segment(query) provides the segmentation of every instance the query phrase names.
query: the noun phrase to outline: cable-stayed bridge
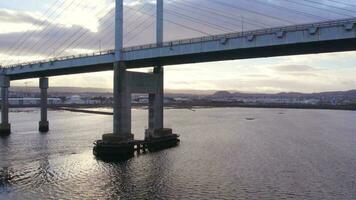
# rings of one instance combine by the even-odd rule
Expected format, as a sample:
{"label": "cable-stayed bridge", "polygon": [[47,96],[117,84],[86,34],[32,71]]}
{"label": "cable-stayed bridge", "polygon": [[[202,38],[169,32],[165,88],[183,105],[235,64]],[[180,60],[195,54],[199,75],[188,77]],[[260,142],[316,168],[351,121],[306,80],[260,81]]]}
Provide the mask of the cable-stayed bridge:
{"label": "cable-stayed bridge", "polygon": [[[131,93],[149,93],[149,127],[146,133],[147,139],[158,139],[167,138],[160,145],[168,141],[169,144],[176,142],[176,135],[172,134],[171,129],[163,129],[163,66],[204,62],[251,58],[348,51],[356,50],[356,18],[352,14],[356,6],[346,1],[338,1],[328,0],[329,4],[320,5],[317,1],[311,0],[297,1],[287,0],[279,4],[275,4],[257,0],[249,1],[259,6],[253,9],[240,5],[217,0],[212,2],[226,7],[223,13],[218,8],[205,5],[197,5],[190,1],[184,1],[180,4],[174,4],[172,0],[167,2],[167,14],[177,17],[177,22],[170,18],[166,18],[163,0],[157,0],[154,14],[141,10],[130,8],[147,18],[139,23],[135,28],[125,32],[124,11],[124,0],[116,0],[115,7],[108,12],[112,14],[114,29],[114,47],[108,50],[71,56],[58,56],[40,61],[35,61],[23,63],[11,63],[1,68],[2,106],[2,123],[0,128],[3,133],[10,133],[10,125],[8,119],[8,90],[11,80],[16,80],[30,78],[40,78],[40,85],[42,97],[40,131],[48,131],[47,108],[47,99],[48,77],[58,75],[114,70],[114,113],[113,134],[104,135],[103,142],[98,143],[97,150],[103,153],[110,153],[105,145],[119,142],[116,150],[122,153],[132,152],[133,144],[126,142],[134,140],[131,131]],[[173,24],[204,36],[189,39],[163,40],[170,37],[163,27]],[[156,38],[154,42],[142,45],[124,46],[126,36],[127,40],[133,40],[145,30],[150,28],[155,23],[155,30],[153,34]],[[60,47],[60,55],[69,48],[73,49],[88,31],[79,29],[66,37],[64,47]],[[264,13],[260,11],[267,8],[280,10],[287,15],[297,15],[302,18],[313,18],[313,22],[306,20],[301,21],[306,23],[296,23],[289,18],[279,17],[270,13]],[[141,68],[144,67],[154,67],[154,73],[142,73],[126,71],[130,68]],[[193,8],[194,13],[204,12],[214,16],[210,19],[204,19],[188,14]],[[239,16],[227,14],[232,10],[237,10],[244,14],[249,13],[249,18],[244,15]],[[22,44],[27,44],[25,40],[17,45],[20,53]],[[280,22],[279,26],[271,26],[266,23]],[[185,13],[181,11],[182,7],[189,7]],[[217,30],[218,34],[212,34],[207,31]],[[195,24],[204,25],[205,29],[193,25]],[[181,20],[190,21],[189,25],[184,24]],[[330,19],[330,15],[339,16],[334,19]],[[297,7],[307,7],[307,9],[294,9]],[[266,19],[258,21],[258,17]],[[57,40],[61,40],[61,35],[59,35]],[[132,33],[137,29],[139,33]],[[12,48],[10,52],[17,52]],[[317,9],[319,12],[310,12]],[[124,147],[119,145],[125,143]]]}

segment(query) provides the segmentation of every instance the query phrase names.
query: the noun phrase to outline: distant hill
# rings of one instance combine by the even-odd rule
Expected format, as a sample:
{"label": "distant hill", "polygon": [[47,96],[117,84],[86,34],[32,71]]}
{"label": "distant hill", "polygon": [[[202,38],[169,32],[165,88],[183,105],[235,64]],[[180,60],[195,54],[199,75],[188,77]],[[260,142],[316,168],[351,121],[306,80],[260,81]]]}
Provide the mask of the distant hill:
{"label": "distant hill", "polygon": [[274,94],[253,93],[243,93],[237,92],[219,91],[214,93],[211,97],[216,98],[243,97],[247,98],[248,97],[263,97],[294,98],[300,98],[305,97],[312,98],[316,98],[320,99],[325,98],[329,99],[334,98],[341,98],[352,99],[356,100],[356,90],[350,90],[348,91],[338,91],[330,92],[310,93],[300,93],[292,92],[286,93],[286,92]]}
{"label": "distant hill", "polygon": [[[317,98],[339,98],[356,99],[356,90],[327,92],[313,93],[284,92],[280,93],[273,94],[259,93],[248,93],[225,91],[201,90],[166,90],[165,92],[167,96],[209,96],[214,98],[235,97],[263,97],[296,98],[300,97]],[[67,95],[74,94],[82,94],[100,96],[98,95],[108,96],[112,95],[112,89],[108,88],[96,88],[74,87],[49,87],[49,94]],[[24,87],[14,86],[10,88],[10,92],[23,93],[39,93],[40,91],[38,87]]]}
{"label": "distant hill", "polygon": [[220,91],[216,92],[211,96],[219,98],[228,97],[237,96],[237,93],[231,93],[227,91]]}

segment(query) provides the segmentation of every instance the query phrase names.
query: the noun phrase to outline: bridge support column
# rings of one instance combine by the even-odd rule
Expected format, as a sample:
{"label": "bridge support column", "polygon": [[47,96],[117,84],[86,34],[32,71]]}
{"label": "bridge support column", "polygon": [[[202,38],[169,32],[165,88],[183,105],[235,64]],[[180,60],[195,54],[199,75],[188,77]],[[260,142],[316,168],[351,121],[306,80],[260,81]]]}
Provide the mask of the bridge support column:
{"label": "bridge support column", "polygon": [[113,108],[114,112],[113,134],[117,137],[124,141],[133,139],[133,135],[131,132],[131,95],[129,78],[126,69],[124,62],[118,62],[114,64],[114,104]]}
{"label": "bridge support column", "polygon": [[94,147],[94,154],[99,157],[103,159],[116,160],[116,159],[123,160],[130,158],[134,155],[134,144],[133,142],[134,136],[131,132],[131,95],[129,79],[129,75],[127,71],[124,62],[114,62],[114,86],[113,93],[114,98],[113,111],[114,112],[113,119],[113,133],[105,134],[102,136],[102,140],[97,141]]}
{"label": "bridge support column", "polygon": [[159,66],[156,67],[154,67],[154,72],[153,72],[157,77],[157,81],[156,86],[155,93],[150,93],[149,96],[149,127],[146,131],[145,136],[146,139],[153,138],[158,138],[169,134],[173,134],[171,129],[165,129],[164,126],[164,76],[163,67]]}
{"label": "bridge support column", "polygon": [[48,109],[47,100],[48,99],[47,90],[49,85],[48,82],[48,78],[41,77],[39,80],[39,85],[41,92],[41,98],[40,103],[41,115],[39,125],[39,131],[42,132],[48,132],[49,130],[49,123],[47,117],[47,107]]}
{"label": "bridge support column", "polygon": [[158,77],[156,92],[157,93],[149,94],[149,129],[159,129],[163,128],[163,114],[164,94],[164,88],[163,83],[164,85],[163,74],[163,67],[155,67],[153,73],[157,75]]}
{"label": "bridge support column", "polygon": [[5,136],[10,134],[11,132],[11,126],[9,123],[9,116],[8,118],[9,112],[9,103],[8,98],[9,94],[8,90],[10,86],[10,81],[9,77],[2,75],[0,77],[1,96],[2,99],[1,104],[1,115],[0,134],[1,136]]}
{"label": "bridge support column", "polygon": [[174,134],[173,133],[171,128],[164,128],[164,71],[162,66],[158,66],[154,68],[153,75],[157,77],[155,89],[155,92],[149,94],[149,128],[145,132],[145,139],[148,143],[148,150],[153,151],[164,149],[171,147],[176,146],[179,141],[178,135]]}

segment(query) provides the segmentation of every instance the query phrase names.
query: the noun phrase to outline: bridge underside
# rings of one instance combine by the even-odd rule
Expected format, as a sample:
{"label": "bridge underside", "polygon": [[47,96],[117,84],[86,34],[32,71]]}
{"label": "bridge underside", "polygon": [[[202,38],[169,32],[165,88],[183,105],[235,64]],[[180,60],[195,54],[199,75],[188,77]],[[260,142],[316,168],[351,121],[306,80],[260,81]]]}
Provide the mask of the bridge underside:
{"label": "bridge underside", "polygon": [[64,75],[76,74],[85,73],[108,71],[113,70],[113,62],[108,62],[108,63],[92,65],[86,65],[75,67],[68,68],[48,69],[33,71],[26,72],[15,74],[10,75],[10,79],[13,80],[18,80],[31,78],[46,77]]}

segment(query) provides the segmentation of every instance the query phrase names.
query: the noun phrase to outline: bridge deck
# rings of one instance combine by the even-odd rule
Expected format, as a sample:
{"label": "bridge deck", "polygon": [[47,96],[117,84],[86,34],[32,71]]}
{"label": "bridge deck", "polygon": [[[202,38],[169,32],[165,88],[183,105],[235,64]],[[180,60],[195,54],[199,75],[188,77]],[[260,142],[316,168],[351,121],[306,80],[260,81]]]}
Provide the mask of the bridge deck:
{"label": "bridge deck", "polygon": [[[172,41],[166,42],[160,45],[152,44],[123,48],[123,60],[125,60],[129,68],[136,68],[160,65],[172,65],[201,62],[253,58],[303,54],[333,52],[356,50],[356,18],[350,19],[292,26],[272,28],[246,32],[240,32],[182,40]],[[9,75],[12,80],[37,77],[101,71],[112,70],[113,68],[112,63],[115,61],[114,50],[103,52],[58,58],[36,62],[19,64],[8,66],[2,69],[2,73]]]}

